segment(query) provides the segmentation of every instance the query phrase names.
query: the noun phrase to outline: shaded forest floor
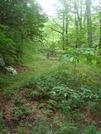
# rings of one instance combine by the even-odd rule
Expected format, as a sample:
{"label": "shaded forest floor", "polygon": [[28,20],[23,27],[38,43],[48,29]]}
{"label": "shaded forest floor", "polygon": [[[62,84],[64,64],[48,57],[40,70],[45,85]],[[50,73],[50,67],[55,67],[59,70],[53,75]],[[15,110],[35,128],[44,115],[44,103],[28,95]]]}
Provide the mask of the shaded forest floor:
{"label": "shaded forest floor", "polygon": [[15,67],[18,73],[19,74],[15,76],[10,74],[6,74],[6,76],[4,72],[1,72],[0,81],[1,79],[0,88],[0,134],[59,134],[101,134],[101,72],[100,68],[94,65],[78,63],[75,69],[74,65],[62,59],[62,60],[51,58],[53,59],[47,59],[43,56],[42,58],[36,58],[33,62],[29,63],[26,62],[26,65],[20,66]]}

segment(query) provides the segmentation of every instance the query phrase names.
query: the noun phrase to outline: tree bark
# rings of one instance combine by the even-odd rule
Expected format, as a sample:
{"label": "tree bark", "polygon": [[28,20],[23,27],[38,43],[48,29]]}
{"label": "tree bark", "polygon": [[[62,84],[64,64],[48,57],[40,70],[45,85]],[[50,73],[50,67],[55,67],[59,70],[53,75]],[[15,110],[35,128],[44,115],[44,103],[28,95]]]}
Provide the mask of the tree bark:
{"label": "tree bark", "polygon": [[100,21],[100,31],[99,44],[99,49],[101,49],[101,1],[99,0],[99,9]]}
{"label": "tree bark", "polygon": [[63,32],[62,32],[51,27],[50,27],[52,30],[61,34],[63,34]]}
{"label": "tree bark", "polygon": [[[82,36],[82,0],[80,0],[80,13],[79,13],[79,10],[77,6],[77,3],[76,0],[74,0],[74,7],[75,9],[74,9],[74,12],[75,12],[75,25],[76,25],[76,31],[77,31],[77,39],[78,40],[76,45],[76,47],[81,48],[82,45],[82,39],[81,36]],[[80,32],[79,31],[80,31]],[[79,33],[80,33],[80,34]]]}
{"label": "tree bark", "polygon": [[68,11],[66,14],[66,46],[68,46]]}
{"label": "tree bark", "polygon": [[78,25],[77,15],[79,15],[77,13],[76,2],[75,0],[74,1],[74,8],[75,16],[75,20],[76,32],[76,47],[77,49],[79,43],[78,40],[79,40],[78,33],[78,28],[79,30]]}
{"label": "tree bark", "polygon": [[86,0],[86,8],[87,14],[87,18],[88,32],[88,45],[91,49],[92,45],[92,28],[91,30],[92,26],[91,15],[90,4],[90,0]]}
{"label": "tree bark", "polygon": [[100,19],[100,33],[99,44],[99,49],[101,49],[101,17]]}
{"label": "tree bark", "polygon": [[64,49],[64,12],[63,15],[63,34],[62,32],[63,40],[63,51]]}
{"label": "tree bark", "polygon": [[82,0],[80,0],[80,16],[79,20],[80,24],[80,37],[79,48],[81,48],[82,44],[82,36],[81,38],[82,34]]}

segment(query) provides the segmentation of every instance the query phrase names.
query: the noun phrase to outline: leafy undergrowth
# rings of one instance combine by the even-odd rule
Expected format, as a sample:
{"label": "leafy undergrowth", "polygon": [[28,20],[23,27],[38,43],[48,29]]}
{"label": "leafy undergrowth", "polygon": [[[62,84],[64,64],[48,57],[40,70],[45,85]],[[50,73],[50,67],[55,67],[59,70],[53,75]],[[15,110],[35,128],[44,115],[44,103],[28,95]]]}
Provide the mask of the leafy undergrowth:
{"label": "leafy undergrowth", "polygon": [[16,89],[24,85],[26,85],[26,83],[28,83],[33,76],[40,75],[42,73],[48,72],[59,64],[59,62],[55,60],[39,59],[35,60],[37,59],[34,60],[34,58],[32,62],[32,60],[29,62],[27,64],[27,61],[25,66],[25,64],[22,66],[15,66],[14,68],[17,70],[18,74],[19,75],[13,75],[6,72],[4,71],[6,70],[0,70],[0,90],[6,90],[4,91],[8,93],[6,94],[10,94],[7,92],[12,92],[13,89]]}
{"label": "leafy undergrowth", "polygon": [[[37,76],[33,75],[28,75],[24,81],[24,83],[20,85],[20,80],[18,88],[11,88],[11,86],[7,92],[7,88],[0,93],[0,112],[1,110],[0,119],[0,133],[2,134],[6,133],[9,134],[13,133],[18,134],[101,134],[101,81],[100,70],[96,67],[92,68],[86,65],[82,66],[79,63],[75,71],[74,66],[67,62],[63,62],[53,70],[49,72],[41,74]],[[14,80],[17,79],[14,75]]]}

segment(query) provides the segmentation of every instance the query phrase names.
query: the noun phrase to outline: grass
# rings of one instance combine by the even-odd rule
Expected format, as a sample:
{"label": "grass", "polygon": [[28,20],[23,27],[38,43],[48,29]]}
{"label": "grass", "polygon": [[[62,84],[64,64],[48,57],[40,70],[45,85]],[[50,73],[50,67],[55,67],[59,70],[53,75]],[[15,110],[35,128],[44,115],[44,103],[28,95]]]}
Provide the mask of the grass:
{"label": "grass", "polygon": [[[40,54],[36,54],[36,57],[32,57],[32,59],[26,61],[23,66],[26,67],[26,71],[22,72],[17,75],[8,74],[6,75],[2,74],[0,78],[1,79],[0,84],[1,82],[0,89],[1,93],[3,92],[7,96],[6,98],[1,94],[3,102],[8,102],[4,104],[4,110],[8,106],[10,107],[9,103],[13,105],[11,107],[13,111],[12,115],[8,107],[7,116],[2,110],[0,115],[1,125],[0,130],[1,128],[1,134],[3,134],[4,130],[10,134],[12,130],[9,130],[8,126],[2,125],[2,122],[6,122],[6,120],[3,120],[3,116],[8,119],[8,114],[9,112],[12,116],[14,121],[18,123],[15,134],[27,133],[38,134],[55,134],[72,134],[70,133],[76,134],[80,133],[89,134],[91,133],[100,134],[100,130],[98,125],[100,117],[101,110],[100,106],[101,102],[101,69],[94,65],[79,63],[75,66],[75,65],[63,59],[59,61],[60,60],[47,59],[43,56],[40,56]],[[95,122],[94,124],[90,124],[91,122]],[[24,118],[26,123],[23,122]],[[41,112],[41,116],[39,116],[40,114]]]}
{"label": "grass", "polygon": [[[43,73],[47,73],[48,72],[58,65],[59,63],[59,62],[55,60],[47,59],[44,57],[40,57],[40,54],[37,54],[35,58],[34,56],[34,59],[31,59],[27,61],[26,62],[25,60],[23,65],[21,68],[20,66],[18,70],[21,70],[23,67],[24,66],[25,69],[26,67],[26,71],[23,72],[23,71],[19,74],[15,76],[11,74],[7,74],[7,76],[3,75],[1,75],[1,84],[0,88],[1,88],[0,90],[7,91],[11,89],[17,89],[22,86],[26,85],[30,79]],[[9,76],[9,80],[8,78]]]}

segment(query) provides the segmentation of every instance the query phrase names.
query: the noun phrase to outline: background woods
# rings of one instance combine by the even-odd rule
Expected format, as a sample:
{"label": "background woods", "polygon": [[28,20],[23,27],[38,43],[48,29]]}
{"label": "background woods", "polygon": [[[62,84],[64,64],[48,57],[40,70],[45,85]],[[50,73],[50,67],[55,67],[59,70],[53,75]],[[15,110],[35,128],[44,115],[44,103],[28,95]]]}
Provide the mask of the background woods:
{"label": "background woods", "polygon": [[[32,0],[0,0],[0,53],[6,60],[7,61],[13,63],[14,61],[18,61],[21,56],[26,53],[26,49],[30,49],[32,46],[33,48],[35,47],[35,43],[41,41],[42,39],[42,29],[44,26],[45,21],[46,23],[47,18],[42,10],[42,8],[36,1]],[[31,41],[34,42],[32,45],[27,42]]]}
{"label": "background woods", "polygon": [[[50,17],[51,21],[49,21],[49,25],[51,25],[51,27],[52,31],[57,32],[58,40],[59,42],[61,38],[61,41],[62,45],[61,45],[63,48],[64,49],[68,47],[85,48],[94,48],[98,47],[99,49],[100,35],[100,16],[99,16],[101,11],[100,3],[101,2],[97,3],[96,2],[89,0],[74,0],[70,1],[62,0],[58,0],[57,4],[53,6],[55,11],[54,16]],[[58,29],[58,31],[55,30]],[[58,34],[59,33],[61,34]]]}
{"label": "background woods", "polygon": [[53,2],[48,0],[41,0],[46,5],[43,9],[38,0],[0,0],[0,134],[101,134],[101,0],[56,0],[50,9],[45,14],[44,10],[48,8],[48,3]]}

